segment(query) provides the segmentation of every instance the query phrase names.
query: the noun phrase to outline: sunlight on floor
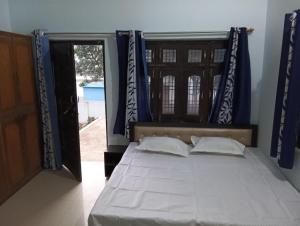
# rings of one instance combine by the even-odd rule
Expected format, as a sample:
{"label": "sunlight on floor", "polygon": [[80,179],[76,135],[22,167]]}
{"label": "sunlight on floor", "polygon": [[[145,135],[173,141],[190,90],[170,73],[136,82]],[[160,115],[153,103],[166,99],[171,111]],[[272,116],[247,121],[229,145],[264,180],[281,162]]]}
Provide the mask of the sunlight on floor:
{"label": "sunlight on floor", "polygon": [[63,170],[59,172],[43,171],[1,206],[0,207],[0,226],[83,226],[87,225],[87,220],[89,213],[105,184],[104,169],[104,162],[82,162],[82,168],[83,180],[81,184],[72,179],[68,171]]}
{"label": "sunlight on floor", "polygon": [[99,118],[94,121],[90,124],[80,130],[80,144],[81,160],[84,161],[103,161],[104,159],[104,152],[106,149],[106,126],[105,115],[103,118]]}

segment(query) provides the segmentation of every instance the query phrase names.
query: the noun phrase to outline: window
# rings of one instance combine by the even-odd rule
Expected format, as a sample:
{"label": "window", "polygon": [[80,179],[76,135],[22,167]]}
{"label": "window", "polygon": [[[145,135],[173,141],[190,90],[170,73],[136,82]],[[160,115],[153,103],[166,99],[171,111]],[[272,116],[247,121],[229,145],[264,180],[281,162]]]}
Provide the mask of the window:
{"label": "window", "polygon": [[187,114],[190,115],[199,115],[200,96],[201,77],[198,75],[192,75],[188,77],[188,84],[187,107]]}
{"label": "window", "polygon": [[162,62],[165,63],[176,63],[176,49],[162,49],[162,56],[163,54],[162,60],[163,58]]}
{"label": "window", "polygon": [[188,63],[201,63],[202,59],[202,50],[200,49],[189,49],[188,52]]}
{"label": "window", "polygon": [[174,114],[175,104],[175,76],[171,75],[167,75],[163,77],[162,102],[162,113],[165,114]]}
{"label": "window", "polygon": [[216,74],[213,78],[213,92],[212,96],[213,94],[212,100],[212,104],[214,104],[218,89],[219,89],[219,85],[221,77],[221,76],[219,73],[217,76]]}
{"label": "window", "polygon": [[227,40],[191,41],[167,41],[146,41],[146,60],[148,64],[150,91],[150,103],[154,121],[199,122],[207,122],[211,108],[217,92],[223,66],[224,58],[227,46]]}

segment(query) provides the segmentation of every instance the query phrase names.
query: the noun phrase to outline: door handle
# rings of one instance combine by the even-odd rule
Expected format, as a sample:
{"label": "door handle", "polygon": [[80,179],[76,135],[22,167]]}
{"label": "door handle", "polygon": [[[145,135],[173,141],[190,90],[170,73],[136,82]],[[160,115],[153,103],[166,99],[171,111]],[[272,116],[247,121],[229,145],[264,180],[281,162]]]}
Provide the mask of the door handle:
{"label": "door handle", "polygon": [[73,104],[75,103],[74,99],[74,95],[73,94],[70,98],[70,103]]}
{"label": "door handle", "polygon": [[69,105],[68,108],[62,113],[65,115],[71,112],[74,107],[75,102],[74,99],[75,99],[73,94],[71,97],[70,95],[70,102],[67,104]]}

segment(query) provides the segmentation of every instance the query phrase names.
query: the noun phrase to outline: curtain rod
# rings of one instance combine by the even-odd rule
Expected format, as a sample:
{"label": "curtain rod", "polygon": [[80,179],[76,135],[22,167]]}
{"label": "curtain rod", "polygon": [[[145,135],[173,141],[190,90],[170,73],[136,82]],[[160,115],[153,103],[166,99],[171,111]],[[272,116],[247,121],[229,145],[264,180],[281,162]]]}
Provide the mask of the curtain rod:
{"label": "curtain rod", "polygon": [[[185,32],[144,32],[144,36],[146,40],[171,40],[169,39],[176,40],[196,40],[203,39],[201,40],[216,39],[227,39],[230,31],[203,31],[197,32],[187,31]],[[44,32],[44,34],[48,36],[50,40],[91,40],[107,38],[115,38],[117,33],[113,32],[96,33],[90,32]],[[252,28],[247,28],[247,32],[250,34],[255,30]],[[126,35],[129,32],[124,31],[122,34]]]}
{"label": "curtain rod", "polygon": [[[226,34],[230,32],[231,31],[201,31],[197,32],[189,31],[184,31],[182,32],[144,32],[144,35],[154,36],[163,35],[161,36],[174,35],[199,35],[203,34],[205,35],[222,34]],[[45,35],[94,35],[109,36],[113,36],[117,33],[113,32],[99,32],[101,33],[95,32],[44,32]],[[250,27],[246,29],[248,33],[253,33],[255,29],[251,27]],[[123,34],[128,34],[128,32],[124,31],[120,33]]]}
{"label": "curtain rod", "polygon": [[[172,34],[212,34],[216,33],[217,34],[224,33],[228,33],[231,31],[206,31],[192,32],[188,31],[186,32],[144,32],[145,35],[159,35],[163,34],[161,35],[167,34],[165,35]],[[253,33],[255,29],[251,27],[247,28],[246,29],[247,33]],[[122,31],[119,33],[123,34],[127,34],[130,32],[126,31]],[[111,33],[114,34],[116,33]]]}

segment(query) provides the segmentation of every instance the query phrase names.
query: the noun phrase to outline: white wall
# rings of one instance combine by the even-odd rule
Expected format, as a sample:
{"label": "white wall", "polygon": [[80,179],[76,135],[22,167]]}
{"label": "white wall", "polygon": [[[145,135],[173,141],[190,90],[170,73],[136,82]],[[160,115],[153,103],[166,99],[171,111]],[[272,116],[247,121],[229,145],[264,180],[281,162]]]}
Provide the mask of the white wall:
{"label": "white wall", "polygon": [[[279,68],[281,52],[284,18],[285,14],[294,10],[300,8],[300,0],[269,0],[268,5],[267,18],[265,47],[264,64],[260,98],[261,98],[259,118],[259,147],[269,155],[270,149],[272,132],[275,103]],[[300,154],[298,150],[297,154],[295,168],[292,170],[282,170],[295,186],[300,190]]]}
{"label": "white wall", "polygon": [[87,122],[89,117],[99,118],[105,118],[105,101],[87,101],[83,99],[85,98],[79,98],[78,105],[78,115],[79,123],[85,123]]}
{"label": "white wall", "polygon": [[9,11],[9,7],[8,0],[0,0],[0,30],[5,31],[10,31],[11,29],[10,18]]}
{"label": "white wall", "polygon": [[[54,32],[111,32],[117,29],[139,29],[147,32],[186,31],[213,31],[228,30],[232,26],[250,26],[255,28],[255,32],[249,36],[249,44],[251,56],[252,74],[252,122],[257,124],[259,108],[260,85],[262,73],[265,33],[265,28],[267,5],[267,0],[228,0],[224,1],[214,0],[188,0],[184,1],[180,0],[129,0],[125,1],[121,0],[90,0],[86,1],[78,0],[10,0],[10,6],[12,29],[15,32],[28,33],[37,28],[44,28]],[[115,40],[111,39],[106,41],[106,61],[107,95],[108,107],[107,112],[110,120],[108,128],[109,144],[116,144],[122,141],[119,136],[112,135],[112,129],[115,118],[117,102],[118,84],[117,75],[118,77]]]}

